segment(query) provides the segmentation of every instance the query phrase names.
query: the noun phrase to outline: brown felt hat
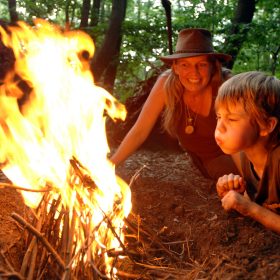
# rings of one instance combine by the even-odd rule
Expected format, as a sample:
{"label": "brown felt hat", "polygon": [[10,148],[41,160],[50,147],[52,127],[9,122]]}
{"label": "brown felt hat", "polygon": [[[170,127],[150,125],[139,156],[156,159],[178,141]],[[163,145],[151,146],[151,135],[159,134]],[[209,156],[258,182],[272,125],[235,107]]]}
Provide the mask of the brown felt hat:
{"label": "brown felt hat", "polygon": [[233,59],[230,55],[219,53],[214,52],[211,33],[207,29],[197,28],[191,28],[187,29],[184,29],[179,32],[178,38],[176,46],[176,49],[174,53],[170,55],[161,57],[159,58],[165,63],[171,65],[174,59],[191,57],[203,55],[211,55],[224,62]]}

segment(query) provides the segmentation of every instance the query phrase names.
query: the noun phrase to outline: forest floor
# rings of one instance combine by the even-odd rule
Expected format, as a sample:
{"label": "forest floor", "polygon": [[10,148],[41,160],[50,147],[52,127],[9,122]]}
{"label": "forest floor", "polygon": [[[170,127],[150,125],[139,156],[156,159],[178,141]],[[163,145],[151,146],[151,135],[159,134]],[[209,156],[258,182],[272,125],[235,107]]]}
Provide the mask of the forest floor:
{"label": "forest floor", "polygon": [[[203,177],[193,164],[189,156],[185,153],[174,151],[154,151],[141,149],[116,169],[117,174],[128,183],[134,178],[131,184],[132,200],[132,212],[140,217],[145,226],[167,245],[170,250],[175,253],[182,262],[185,274],[179,277],[172,274],[172,269],[168,276],[164,275],[162,277],[145,274],[140,279],[265,279],[280,279],[280,236],[267,230],[257,223],[236,213],[228,213],[223,210],[219,199],[216,193],[214,182]],[[26,209],[20,195],[14,190],[4,188],[0,190],[0,270],[9,265],[4,262],[3,255],[17,271],[22,261],[23,252],[20,229],[11,217],[11,212],[16,212],[22,215]],[[172,268],[172,264],[165,264]]]}
{"label": "forest floor", "polygon": [[193,265],[185,276],[177,279],[280,279],[280,236],[266,229],[251,219],[243,217],[236,213],[228,213],[224,211],[217,195],[214,182],[203,177],[200,172],[193,164],[191,159],[186,153],[178,152],[140,150],[117,169],[120,176],[129,182],[136,172],[141,169],[140,174],[131,186],[133,211],[141,216],[149,227],[163,240],[168,240],[169,242],[184,241],[179,247],[173,248],[185,262]]}

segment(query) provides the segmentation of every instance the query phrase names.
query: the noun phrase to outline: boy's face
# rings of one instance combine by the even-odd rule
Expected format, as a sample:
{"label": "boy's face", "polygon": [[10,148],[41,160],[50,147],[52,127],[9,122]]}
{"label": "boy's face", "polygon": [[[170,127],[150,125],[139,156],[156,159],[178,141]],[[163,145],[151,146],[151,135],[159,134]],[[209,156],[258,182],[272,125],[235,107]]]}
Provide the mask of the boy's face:
{"label": "boy's face", "polygon": [[249,115],[245,111],[242,104],[229,104],[228,109],[227,106],[219,105],[216,111],[217,117],[217,123],[215,131],[215,138],[217,143],[225,154],[233,154],[242,150],[245,151],[253,146],[257,142],[259,138],[259,134],[256,127],[251,123]]}

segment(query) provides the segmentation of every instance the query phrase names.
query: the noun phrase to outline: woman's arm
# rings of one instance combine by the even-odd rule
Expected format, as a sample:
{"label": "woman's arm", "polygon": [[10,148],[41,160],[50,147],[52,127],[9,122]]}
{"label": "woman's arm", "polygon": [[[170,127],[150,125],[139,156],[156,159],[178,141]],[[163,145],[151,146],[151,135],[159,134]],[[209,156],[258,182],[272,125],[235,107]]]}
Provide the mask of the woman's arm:
{"label": "woman's arm", "polygon": [[279,234],[280,234],[280,216],[264,207],[259,205],[240,194],[235,191],[231,190],[223,197],[222,201],[222,205],[225,210],[228,211],[232,209],[237,211],[241,214],[249,217],[255,220],[260,223],[267,228]]}
{"label": "woman's arm", "polygon": [[110,159],[115,165],[119,164],[123,161],[139,148],[141,145],[147,138],[155,124],[160,114],[164,107],[165,102],[164,89],[164,84],[166,80],[167,76],[165,75],[159,77],[152,89],[150,94],[146,101],[138,118],[136,122],[125,137],[120,145],[117,150]]}

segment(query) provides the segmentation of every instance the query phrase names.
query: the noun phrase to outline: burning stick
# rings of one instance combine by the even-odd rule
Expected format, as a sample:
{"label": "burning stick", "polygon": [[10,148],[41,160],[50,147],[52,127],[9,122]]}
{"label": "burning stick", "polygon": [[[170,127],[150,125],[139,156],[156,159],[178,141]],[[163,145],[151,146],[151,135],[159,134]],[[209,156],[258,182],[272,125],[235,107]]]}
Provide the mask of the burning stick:
{"label": "burning stick", "polygon": [[48,192],[52,189],[49,187],[38,189],[31,189],[18,186],[14,185],[10,183],[8,183],[0,182],[0,188],[4,187],[2,188],[8,187],[6,188],[16,189],[21,191],[36,192]]}

